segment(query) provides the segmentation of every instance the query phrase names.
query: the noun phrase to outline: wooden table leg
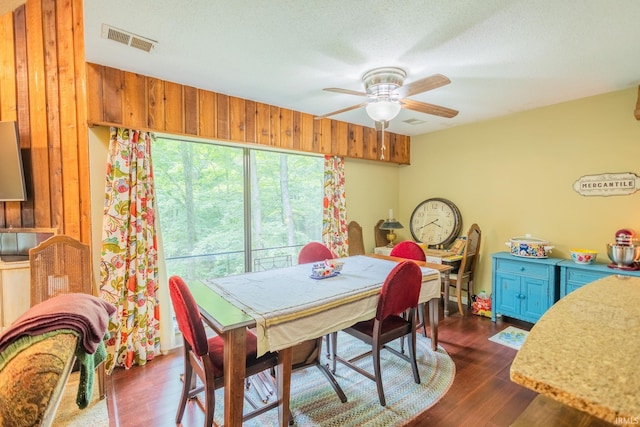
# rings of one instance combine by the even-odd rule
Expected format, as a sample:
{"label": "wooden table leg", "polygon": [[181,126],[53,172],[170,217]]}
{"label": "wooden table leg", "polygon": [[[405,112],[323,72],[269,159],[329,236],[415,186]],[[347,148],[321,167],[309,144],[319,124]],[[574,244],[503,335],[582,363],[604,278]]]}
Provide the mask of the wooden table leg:
{"label": "wooden table leg", "polygon": [[429,317],[431,336],[431,347],[433,351],[437,351],[438,339],[438,332],[439,312],[438,314],[439,306],[439,298],[432,298],[429,302]]}
{"label": "wooden table leg", "polygon": [[246,327],[240,327],[226,332],[222,335],[225,341],[224,354],[224,426],[242,427],[244,393],[244,388],[246,355]]}
{"label": "wooden table leg", "polygon": [[287,427],[289,422],[290,406],[290,393],[292,357],[292,348],[286,348],[278,352],[277,380],[278,382],[278,410],[279,426],[283,427]]}
{"label": "wooden table leg", "polygon": [[443,280],[444,292],[443,296],[444,300],[443,305],[444,303],[444,317],[448,317],[449,313],[448,305],[449,301],[450,276],[450,275],[449,271],[447,271],[443,273],[444,278]]}

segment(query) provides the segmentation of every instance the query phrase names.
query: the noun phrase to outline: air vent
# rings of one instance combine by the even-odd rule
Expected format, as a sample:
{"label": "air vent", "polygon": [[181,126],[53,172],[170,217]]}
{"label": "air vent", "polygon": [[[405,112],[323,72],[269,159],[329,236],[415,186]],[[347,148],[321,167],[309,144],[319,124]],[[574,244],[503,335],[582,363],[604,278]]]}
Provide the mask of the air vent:
{"label": "air vent", "polygon": [[148,52],[149,52],[154,48],[157,41],[153,40],[110,26],[106,24],[102,24],[102,37],[111,40]]}
{"label": "air vent", "polygon": [[426,123],[426,121],[421,120],[413,118],[403,121],[406,123],[412,125],[416,125]]}

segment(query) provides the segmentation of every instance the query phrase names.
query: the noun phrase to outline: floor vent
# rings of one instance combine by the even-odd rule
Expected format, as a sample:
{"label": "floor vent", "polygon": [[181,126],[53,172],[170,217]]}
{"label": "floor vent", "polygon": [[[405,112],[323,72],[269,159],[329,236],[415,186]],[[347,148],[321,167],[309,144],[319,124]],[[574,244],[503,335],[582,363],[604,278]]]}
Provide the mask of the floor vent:
{"label": "floor vent", "polygon": [[146,38],[105,24],[102,24],[102,37],[111,40],[148,52],[149,52],[154,48],[157,41]]}

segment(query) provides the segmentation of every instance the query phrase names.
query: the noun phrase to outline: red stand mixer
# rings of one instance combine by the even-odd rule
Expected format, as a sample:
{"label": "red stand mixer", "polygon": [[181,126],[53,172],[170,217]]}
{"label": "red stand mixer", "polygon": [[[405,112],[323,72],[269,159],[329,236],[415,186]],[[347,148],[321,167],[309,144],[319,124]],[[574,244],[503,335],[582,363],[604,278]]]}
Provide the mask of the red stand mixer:
{"label": "red stand mixer", "polygon": [[615,244],[607,244],[607,254],[612,263],[608,264],[608,268],[631,271],[640,269],[639,260],[640,262],[640,247],[633,231],[629,229],[622,229],[617,231],[615,236],[616,242]]}

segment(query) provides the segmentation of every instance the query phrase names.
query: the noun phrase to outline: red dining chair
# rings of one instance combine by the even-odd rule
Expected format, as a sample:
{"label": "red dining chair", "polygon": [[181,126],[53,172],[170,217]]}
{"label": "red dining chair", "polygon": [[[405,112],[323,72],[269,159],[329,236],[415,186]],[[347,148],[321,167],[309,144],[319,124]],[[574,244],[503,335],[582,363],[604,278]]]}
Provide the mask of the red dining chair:
{"label": "red dining chair", "polygon": [[[223,366],[224,346],[224,340],[219,336],[207,337],[199,309],[188,287],[180,277],[172,276],[169,280],[169,291],[177,322],[184,339],[184,365],[183,388],[176,416],[176,424],[180,423],[186,407],[187,399],[196,398],[199,393],[204,392],[205,427],[214,426],[215,390],[224,386]],[[276,353],[269,352],[257,358],[257,342],[256,337],[251,331],[247,330],[246,339],[246,377],[250,376],[271,368],[275,368],[278,362]],[[272,408],[277,408],[278,400],[247,413],[243,416],[243,420],[250,419]],[[197,388],[196,378],[200,379],[203,385]]]}
{"label": "red dining chair", "polygon": [[410,240],[406,240],[399,243],[394,246],[390,252],[390,256],[392,256],[415,260],[422,261],[426,261],[426,256],[424,250],[416,243]]}
{"label": "red dining chair", "polygon": [[[360,322],[342,331],[370,345],[372,349],[365,353],[349,359],[344,359],[336,354],[337,342],[337,333],[331,333],[332,346],[333,374],[336,370],[336,362],[339,362],[372,380],[376,382],[379,399],[381,406],[386,405],[383,387],[380,362],[380,352],[383,348],[411,363],[415,382],[420,385],[420,380],[416,357],[416,322],[415,310],[417,306],[422,280],[422,273],[420,268],[416,263],[407,260],[399,263],[388,275],[381,289],[375,319]],[[385,345],[396,339],[402,339],[409,336],[409,356]],[[374,375],[353,363],[369,355],[373,356]],[[409,316],[405,318],[402,314],[408,311]]]}
{"label": "red dining chair", "polygon": [[[426,261],[426,256],[424,250],[415,242],[408,240],[407,241],[403,241],[395,245],[390,252],[390,256],[392,256],[420,261]],[[423,329],[423,336],[427,338],[426,327],[426,319],[425,304],[421,302],[418,307],[418,316]]]}
{"label": "red dining chair", "polygon": [[323,244],[319,242],[310,242],[305,245],[301,250],[298,257],[298,263],[300,264],[323,261],[326,259],[332,259],[336,256]]}

